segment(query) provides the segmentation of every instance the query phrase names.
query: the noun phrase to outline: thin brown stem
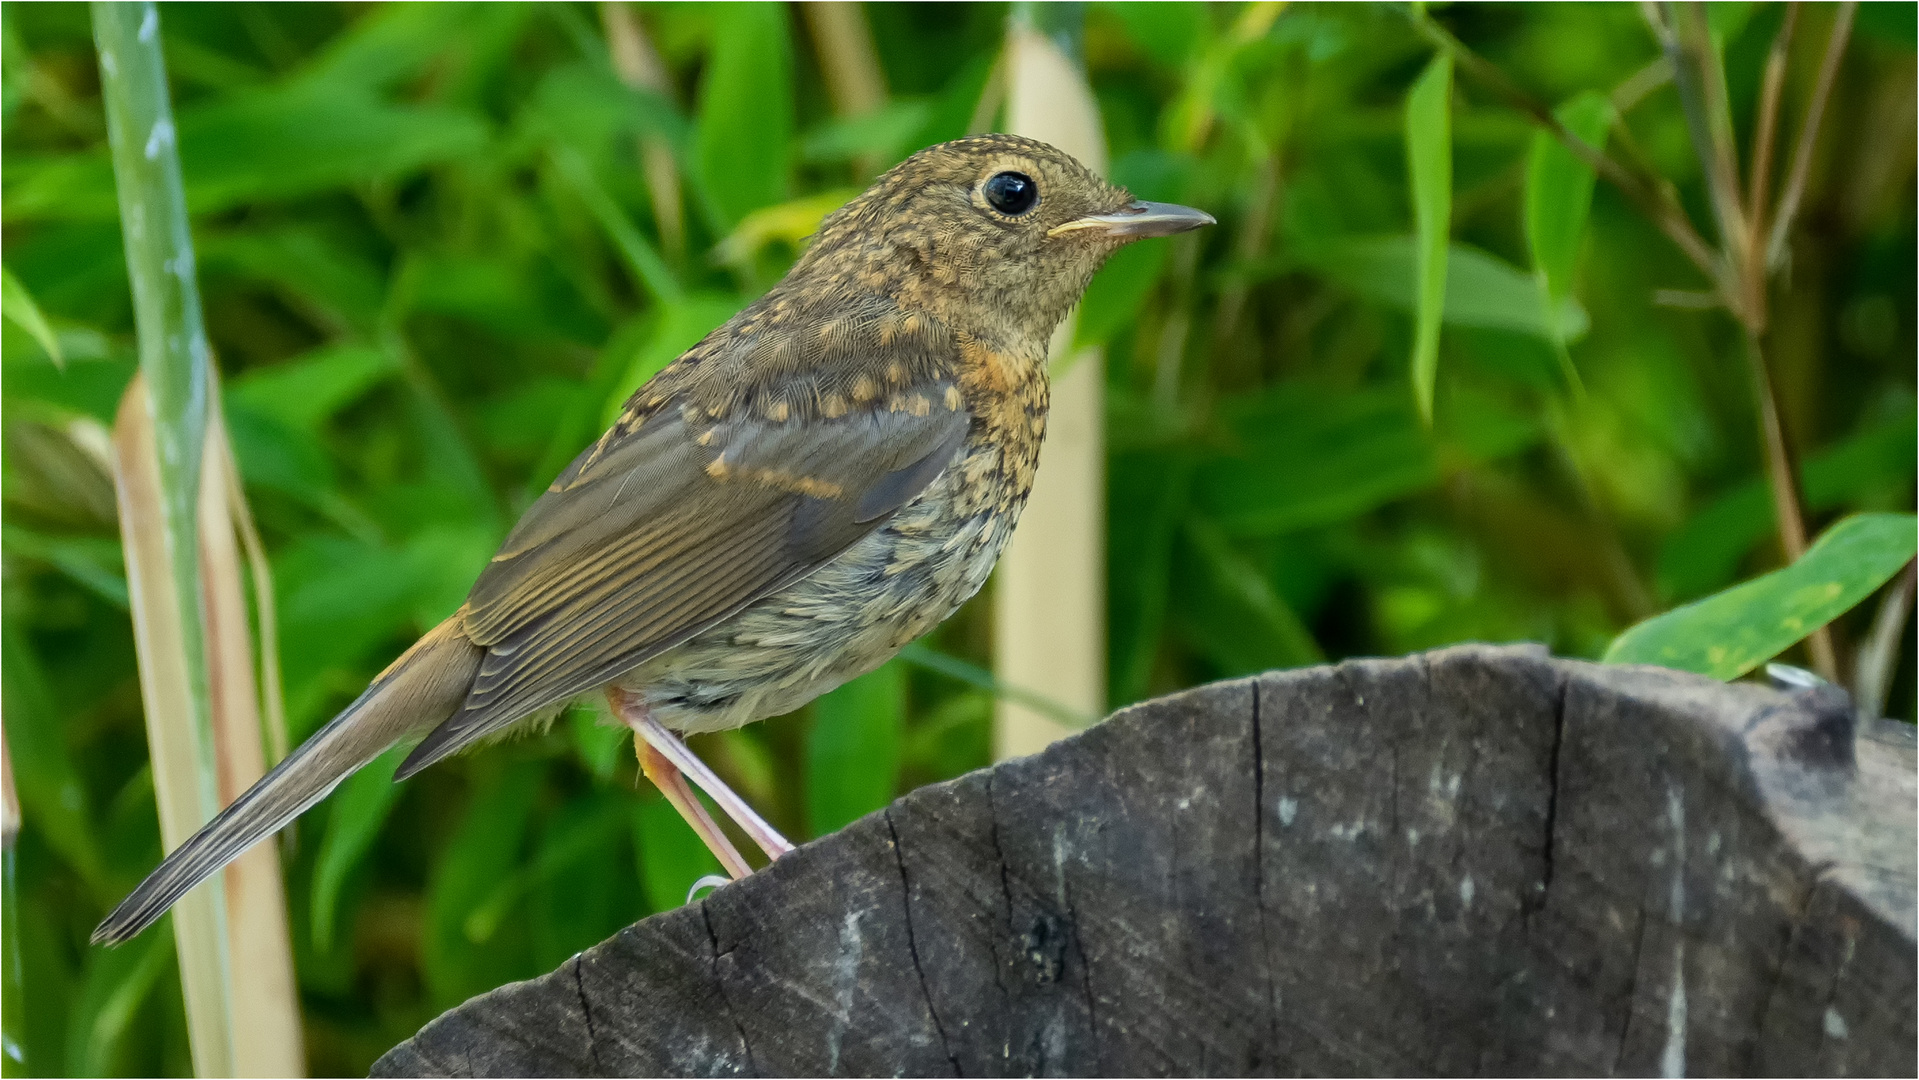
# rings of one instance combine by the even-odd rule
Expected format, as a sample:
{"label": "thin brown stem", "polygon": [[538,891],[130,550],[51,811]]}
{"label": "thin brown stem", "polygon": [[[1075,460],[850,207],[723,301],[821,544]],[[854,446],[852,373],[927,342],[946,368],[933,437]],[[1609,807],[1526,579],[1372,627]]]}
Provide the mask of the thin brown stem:
{"label": "thin brown stem", "polygon": [[1776,267],[1783,255],[1785,241],[1801,202],[1821,121],[1851,30],[1857,2],[1849,0],[1839,7],[1818,76],[1796,144],[1788,180],[1773,221],[1765,252],[1766,266]]}
{"label": "thin brown stem", "polygon": [[1706,180],[1725,254],[1735,268],[1742,262],[1740,247],[1746,236],[1737,175],[1737,160],[1719,52],[1712,41],[1703,5],[1691,2],[1676,12],[1669,4],[1660,5],[1664,10],[1663,40],[1673,66],[1675,82]]}
{"label": "thin brown stem", "polygon": [[1776,144],[1780,102],[1788,66],[1789,50],[1799,8],[1796,1],[1787,4],[1781,25],[1771,44],[1763,79],[1753,153],[1749,166],[1749,183],[1747,203],[1751,213],[1749,221],[1749,250],[1756,252],[1763,249],[1773,156]]}
{"label": "thin brown stem", "polygon": [[801,6],[817,51],[822,74],[836,113],[841,116],[857,116],[876,110],[886,103],[887,89],[872,36],[859,4],[840,0],[823,0]]}
{"label": "thin brown stem", "polygon": [[[1745,336],[1747,359],[1760,416],[1762,439],[1766,454],[1767,472],[1781,546],[1788,563],[1796,562],[1807,550],[1807,532],[1797,488],[1795,463],[1783,428],[1767,364],[1757,335],[1749,331]],[[1822,627],[1807,640],[1815,671],[1830,682],[1838,682],[1836,655],[1828,629]]]}
{"label": "thin brown stem", "polygon": [[1772,163],[1777,134],[1779,106],[1788,64],[1788,51],[1798,12],[1797,2],[1788,5],[1782,23],[1771,44],[1764,76],[1753,154],[1749,167],[1748,207],[1750,211],[1740,268],[1747,316],[1757,332],[1763,333],[1769,319],[1766,288],[1767,264],[1764,253]]}
{"label": "thin brown stem", "polygon": [[1671,187],[1655,178],[1630,171],[1568,130],[1543,103],[1537,101],[1516,85],[1496,66],[1479,56],[1421,11],[1414,15],[1415,26],[1434,44],[1452,54],[1459,70],[1544,128],[1607,181],[1615,186],[1670,238],[1697,268],[1717,285],[1721,278],[1718,256],[1693,227]]}
{"label": "thin brown stem", "polygon": [[1670,81],[1672,77],[1670,61],[1662,54],[1615,87],[1610,96],[1615,109],[1622,115],[1629,112],[1656,89]]}
{"label": "thin brown stem", "polygon": [[1904,570],[1884,595],[1876,615],[1870,635],[1858,653],[1853,690],[1854,699],[1862,716],[1875,719],[1885,716],[1888,696],[1902,655],[1901,646],[1913,608],[1919,571],[1913,562],[1908,562]]}
{"label": "thin brown stem", "polygon": [[[883,108],[889,95],[872,35],[860,3],[843,0],[820,0],[800,5],[813,39],[820,68],[837,116],[853,118]],[[861,154],[853,163],[855,174],[862,178],[875,174],[884,164],[872,153]]]}

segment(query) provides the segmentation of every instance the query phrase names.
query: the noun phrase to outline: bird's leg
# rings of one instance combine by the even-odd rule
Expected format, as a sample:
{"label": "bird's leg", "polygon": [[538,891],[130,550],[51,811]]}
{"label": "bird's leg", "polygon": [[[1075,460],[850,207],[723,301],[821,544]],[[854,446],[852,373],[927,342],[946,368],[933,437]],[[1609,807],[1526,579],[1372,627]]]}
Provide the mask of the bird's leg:
{"label": "bird's leg", "polygon": [[[654,719],[637,696],[609,687],[608,696],[615,712],[635,733],[636,747],[645,769],[648,756],[658,756],[662,768],[671,769],[676,780],[682,785],[689,779],[707,793],[724,812],[771,858],[779,858],[794,847],[715,774],[670,731]],[[675,805],[731,872],[734,868],[715,843],[713,836],[730,851],[731,847],[716,829],[710,837],[691,814],[676,801]],[[706,822],[712,820],[689,794],[689,800]]]}
{"label": "bird's leg", "polygon": [[648,714],[643,714],[634,730],[656,751],[661,754],[710,796],[715,802],[772,860],[793,850],[793,846],[714,773],[676,736]]}
{"label": "bird's leg", "polygon": [[694,794],[681,771],[654,747],[636,733],[635,748],[642,772],[662,793],[717,858],[730,876],[736,880],[751,874],[751,868]]}

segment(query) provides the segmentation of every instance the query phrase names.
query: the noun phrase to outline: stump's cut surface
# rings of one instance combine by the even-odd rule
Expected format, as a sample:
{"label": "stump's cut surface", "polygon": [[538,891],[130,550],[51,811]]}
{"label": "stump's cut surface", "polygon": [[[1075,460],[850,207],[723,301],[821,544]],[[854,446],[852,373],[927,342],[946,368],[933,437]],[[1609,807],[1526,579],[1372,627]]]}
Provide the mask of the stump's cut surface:
{"label": "stump's cut surface", "polygon": [[1540,649],[1462,647],[1399,660],[1358,661],[1219,684],[1131,708],[1041,754],[926,788],[687,907],[643,920],[542,978],[501,988],[445,1014],[376,1063],[375,1075],[1651,1074],[1915,1074],[1915,750],[1911,728],[1878,721],[1855,733],[1844,697],[1831,690],[1790,695],[1648,668],[1610,668],[1550,658]]}

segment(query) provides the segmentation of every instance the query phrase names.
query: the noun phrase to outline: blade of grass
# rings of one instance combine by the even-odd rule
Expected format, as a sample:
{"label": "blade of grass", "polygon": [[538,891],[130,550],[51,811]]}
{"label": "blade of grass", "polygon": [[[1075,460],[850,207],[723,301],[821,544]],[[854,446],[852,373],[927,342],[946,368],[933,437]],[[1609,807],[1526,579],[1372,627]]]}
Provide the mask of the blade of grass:
{"label": "blade of grass", "polygon": [[[231,455],[213,403],[215,378],[202,316],[156,7],[152,4],[96,3],[93,20],[139,345],[139,372],[122,398],[114,438],[116,486],[163,843],[172,850],[264,771],[251,643],[229,499]],[[175,907],[174,922],[195,1070],[201,1075],[294,1075],[302,1071],[300,1031],[277,859],[271,846],[258,848],[223,874],[224,889],[198,889]]]}
{"label": "blade of grass", "polygon": [[1040,693],[996,678],[992,672],[959,658],[938,652],[921,644],[913,643],[904,647],[898,655],[903,661],[938,673],[987,692],[999,699],[1014,702],[1043,715],[1073,731],[1091,726],[1099,718],[1076,710]]}
{"label": "blade of grass", "polygon": [[[164,846],[171,851],[220,808],[203,628],[199,615],[197,504],[209,398],[209,352],[201,312],[155,5],[99,2],[93,5],[93,25],[137,329],[140,372],[122,400],[115,433],[116,479],[142,689]],[[173,917],[195,1071],[204,1077],[236,1074],[226,900],[221,889],[200,888],[175,905]]]}
{"label": "blade of grass", "polygon": [[4,267],[0,267],[0,316],[15,323],[27,331],[44,349],[56,367],[64,369],[65,359],[59,340],[31,295],[12,273]]}
{"label": "blade of grass", "polygon": [[683,298],[684,292],[664,260],[633,224],[624,211],[593,175],[590,165],[579,152],[565,145],[555,145],[552,152],[553,161],[562,176],[586,205],[632,268],[638,281],[661,303],[673,303]]}
{"label": "blade of grass", "polygon": [[1452,56],[1443,52],[1431,62],[1408,94],[1405,116],[1405,136],[1418,241],[1418,283],[1415,343],[1411,366],[1414,393],[1422,418],[1431,425],[1438,359],[1438,345],[1444,305],[1452,188],[1450,113]]}

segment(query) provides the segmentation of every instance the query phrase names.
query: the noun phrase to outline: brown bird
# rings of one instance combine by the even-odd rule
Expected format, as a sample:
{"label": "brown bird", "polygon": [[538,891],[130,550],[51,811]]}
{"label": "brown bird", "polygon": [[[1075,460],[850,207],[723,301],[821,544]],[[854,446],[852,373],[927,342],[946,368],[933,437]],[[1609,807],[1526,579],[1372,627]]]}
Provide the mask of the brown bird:
{"label": "brown bird", "polygon": [[577,697],[603,695],[614,719],[634,729],[640,764],[736,878],[749,868],[686,786],[689,775],[773,858],[791,848],[673,735],[727,729],[788,712],[880,664],[947,617],[981,587],[1013,529],[1034,479],[1049,404],[1045,363],[1049,338],[1107,256],[1129,241],[1212,225],[1212,216],[1186,207],[1136,201],[1054,147],[1022,137],[983,134],[932,147],[909,158],[828,219],[785,279],[637,390],[614,425],[562,473],[517,523],[461,608],[383,671],[360,697],[167,858],[93,933],[94,942],[124,942],[250,846],[278,830],[400,739],[425,736],[395,774],[399,780],[468,745],[546,720]]}

